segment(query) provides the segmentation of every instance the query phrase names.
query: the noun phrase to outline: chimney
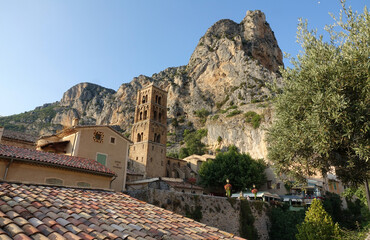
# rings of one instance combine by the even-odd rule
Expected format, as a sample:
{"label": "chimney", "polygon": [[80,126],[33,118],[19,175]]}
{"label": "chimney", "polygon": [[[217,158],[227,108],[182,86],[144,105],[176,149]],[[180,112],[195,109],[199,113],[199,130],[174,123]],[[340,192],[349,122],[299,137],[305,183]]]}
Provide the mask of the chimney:
{"label": "chimney", "polygon": [[79,119],[78,118],[74,118],[72,121],[72,127],[74,127],[78,125],[79,123]]}
{"label": "chimney", "polygon": [[4,127],[0,127],[0,142],[1,144],[2,134],[3,136]]}

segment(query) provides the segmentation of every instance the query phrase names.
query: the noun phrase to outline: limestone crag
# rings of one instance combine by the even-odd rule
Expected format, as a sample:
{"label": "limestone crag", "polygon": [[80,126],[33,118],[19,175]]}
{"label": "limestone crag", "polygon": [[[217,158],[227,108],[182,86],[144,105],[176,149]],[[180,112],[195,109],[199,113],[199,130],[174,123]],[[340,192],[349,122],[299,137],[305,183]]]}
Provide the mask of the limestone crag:
{"label": "limestone crag", "polygon": [[[46,106],[40,107],[30,112],[12,116],[0,118],[0,123],[9,127],[38,134],[49,134],[71,123],[73,118],[80,118],[80,124],[104,124],[117,125],[121,131],[128,135],[132,125],[137,91],[149,83],[154,83],[168,92],[168,110],[169,150],[176,150],[179,146],[185,129],[191,129],[208,128],[209,136],[204,140],[211,148],[222,147],[232,143],[245,151],[251,151],[258,157],[266,157],[263,140],[264,134],[263,126],[268,124],[271,119],[267,118],[259,129],[252,129],[244,120],[243,113],[254,107],[257,112],[264,112],[262,102],[268,102],[272,96],[271,85],[280,84],[281,78],[279,68],[282,64],[282,54],[273,33],[262,12],[258,11],[248,11],[244,19],[238,24],[231,20],[220,20],[208,29],[197,45],[187,65],[168,68],[149,77],[141,75],[134,78],[131,82],[122,84],[117,91],[89,83],[82,83],[74,86],[65,93],[60,101]],[[203,109],[209,113],[208,117],[200,118],[197,112]],[[218,136],[222,137],[223,141],[220,146],[216,146]],[[237,132],[233,129],[244,129]],[[29,116],[33,116],[31,122]]]}

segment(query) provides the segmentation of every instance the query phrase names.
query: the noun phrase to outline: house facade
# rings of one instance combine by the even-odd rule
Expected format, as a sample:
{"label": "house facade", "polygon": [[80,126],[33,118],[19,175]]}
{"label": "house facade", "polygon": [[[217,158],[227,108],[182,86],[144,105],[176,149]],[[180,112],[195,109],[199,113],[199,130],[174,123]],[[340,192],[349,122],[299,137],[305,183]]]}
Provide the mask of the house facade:
{"label": "house facade", "polygon": [[51,136],[45,136],[40,138],[37,143],[37,150],[71,156],[75,156],[94,160],[110,169],[117,174],[112,182],[111,187],[116,191],[121,191],[125,190],[127,163],[131,141],[111,127],[103,125],[79,126],[77,121],[75,119],[73,125]]}
{"label": "house facade", "polygon": [[0,177],[2,181],[53,185],[75,187],[90,188],[111,189],[111,181],[115,178],[115,173],[103,165],[94,160],[39,151],[0,144]]}

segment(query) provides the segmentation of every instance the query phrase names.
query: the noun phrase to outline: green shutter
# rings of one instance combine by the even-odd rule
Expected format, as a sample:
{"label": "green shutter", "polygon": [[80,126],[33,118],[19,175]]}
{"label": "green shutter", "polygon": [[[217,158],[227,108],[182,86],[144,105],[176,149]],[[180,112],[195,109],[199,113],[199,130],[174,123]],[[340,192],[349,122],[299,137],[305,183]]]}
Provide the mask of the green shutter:
{"label": "green shutter", "polygon": [[107,156],[103,154],[99,154],[98,152],[97,157],[97,162],[102,163],[100,164],[106,165],[106,162]]}

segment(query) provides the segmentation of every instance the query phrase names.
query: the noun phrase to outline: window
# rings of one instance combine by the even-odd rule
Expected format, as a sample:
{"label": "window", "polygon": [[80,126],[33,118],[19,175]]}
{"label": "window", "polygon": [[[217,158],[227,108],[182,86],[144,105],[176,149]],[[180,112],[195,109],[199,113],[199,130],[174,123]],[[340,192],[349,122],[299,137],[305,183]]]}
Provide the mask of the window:
{"label": "window", "polygon": [[281,185],[280,187],[280,183],[277,183],[276,188],[276,189],[280,189]]}
{"label": "window", "polygon": [[151,156],[150,161],[153,162],[153,158]]}
{"label": "window", "polygon": [[63,180],[55,178],[47,178],[45,181],[45,183],[53,185],[63,185]]}
{"label": "window", "polygon": [[102,165],[106,165],[107,157],[107,155],[102,153],[97,153],[96,158],[97,162],[101,163]]}
{"label": "window", "polygon": [[110,143],[113,144],[115,144],[115,137],[111,137],[110,139]]}
{"label": "window", "polygon": [[268,182],[267,180],[267,187],[268,189],[272,189],[272,184],[271,186],[272,182],[270,179]]}
{"label": "window", "polygon": [[77,182],[77,186],[80,187],[91,187],[91,184],[84,182]]}

